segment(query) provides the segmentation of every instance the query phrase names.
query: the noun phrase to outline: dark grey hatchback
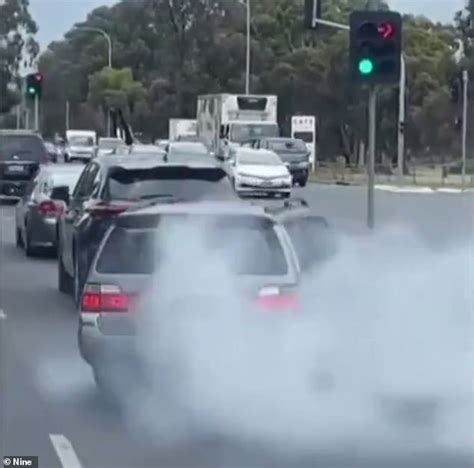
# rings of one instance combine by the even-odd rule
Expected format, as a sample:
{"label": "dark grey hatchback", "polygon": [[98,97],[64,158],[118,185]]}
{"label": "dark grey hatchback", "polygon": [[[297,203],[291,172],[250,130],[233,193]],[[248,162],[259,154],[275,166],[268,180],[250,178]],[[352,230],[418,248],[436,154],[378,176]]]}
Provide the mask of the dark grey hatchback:
{"label": "dark grey hatchback", "polygon": [[303,140],[291,138],[266,138],[264,139],[256,140],[252,146],[257,149],[266,149],[275,152],[287,166],[293,178],[293,182],[297,183],[301,186],[305,186],[308,180],[310,163],[310,154]]}
{"label": "dark grey hatchback", "polygon": [[23,196],[27,186],[34,178],[38,172],[40,165],[49,163],[49,158],[46,148],[40,135],[32,131],[20,130],[0,130],[0,199],[7,199],[18,200]]}

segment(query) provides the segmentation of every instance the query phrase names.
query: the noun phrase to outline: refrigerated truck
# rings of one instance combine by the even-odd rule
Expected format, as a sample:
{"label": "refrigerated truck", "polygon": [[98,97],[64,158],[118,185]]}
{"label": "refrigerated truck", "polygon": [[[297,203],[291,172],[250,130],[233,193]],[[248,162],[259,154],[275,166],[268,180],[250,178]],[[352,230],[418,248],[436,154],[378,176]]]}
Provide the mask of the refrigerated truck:
{"label": "refrigerated truck", "polygon": [[262,95],[215,94],[211,95],[202,95],[198,97],[197,110],[197,132],[200,139],[219,159],[226,159],[229,153],[229,149],[260,138],[279,136],[279,129],[277,119],[277,95]]}
{"label": "refrigerated truck", "polygon": [[197,121],[194,119],[176,119],[174,118],[169,120],[169,141],[178,141],[183,138],[195,137],[197,133],[196,129],[197,125]]}
{"label": "refrigerated truck", "polygon": [[316,163],[317,132],[316,131],[316,116],[300,115],[292,116],[291,125],[291,137],[302,140],[305,142],[307,148],[310,153],[310,163],[313,170],[314,170]]}

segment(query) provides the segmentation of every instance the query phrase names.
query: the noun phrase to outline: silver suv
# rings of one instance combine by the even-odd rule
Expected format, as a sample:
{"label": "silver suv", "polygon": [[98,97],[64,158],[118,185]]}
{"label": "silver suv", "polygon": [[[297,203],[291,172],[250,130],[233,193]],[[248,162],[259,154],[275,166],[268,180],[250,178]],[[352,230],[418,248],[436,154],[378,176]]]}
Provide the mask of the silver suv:
{"label": "silver suv", "polygon": [[[296,289],[299,273],[296,255],[287,232],[264,207],[248,204],[242,201],[227,201],[183,203],[170,201],[160,203],[120,215],[104,237],[89,271],[79,308],[79,328],[78,339],[81,355],[92,367],[99,386],[104,382],[103,376],[112,367],[139,368],[135,346],[139,319],[147,302],[146,297],[154,288],[154,299],[148,308],[159,309],[159,314],[171,314],[179,318],[211,305],[227,310],[230,304],[229,293],[239,298],[239,311],[245,314],[257,312],[296,312],[299,308]],[[230,292],[220,284],[202,281],[212,264],[211,259],[216,254],[230,273]],[[206,233],[202,237],[206,254],[198,253],[195,248],[196,226],[202,226]],[[174,256],[182,270],[177,271],[167,267],[165,258]],[[163,233],[172,233],[172,227],[179,224],[181,233],[164,239]],[[160,268],[160,282],[155,280]],[[184,231],[188,237],[182,238]]]}

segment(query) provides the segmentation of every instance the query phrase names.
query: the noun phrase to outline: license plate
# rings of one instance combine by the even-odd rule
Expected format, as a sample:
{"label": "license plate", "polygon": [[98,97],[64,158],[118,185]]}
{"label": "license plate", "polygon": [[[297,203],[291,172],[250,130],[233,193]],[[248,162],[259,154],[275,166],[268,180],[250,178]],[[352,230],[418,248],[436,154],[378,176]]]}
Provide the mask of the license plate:
{"label": "license plate", "polygon": [[8,172],[15,173],[19,173],[24,171],[25,170],[25,166],[19,165],[11,165],[9,166],[8,167]]}

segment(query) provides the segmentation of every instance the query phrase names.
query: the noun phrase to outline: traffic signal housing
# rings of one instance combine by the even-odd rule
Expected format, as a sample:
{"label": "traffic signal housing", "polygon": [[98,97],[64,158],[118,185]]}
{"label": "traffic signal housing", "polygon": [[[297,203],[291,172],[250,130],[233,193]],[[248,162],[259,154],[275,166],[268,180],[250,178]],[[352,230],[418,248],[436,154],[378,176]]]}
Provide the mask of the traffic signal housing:
{"label": "traffic signal housing", "polygon": [[34,98],[38,97],[39,99],[42,95],[42,88],[44,80],[43,74],[39,73],[33,73],[26,76],[26,95],[29,97]]}
{"label": "traffic signal housing", "polygon": [[402,19],[400,13],[389,11],[354,11],[350,17],[350,69],[352,80],[368,84],[391,84],[400,82],[402,46]]}

